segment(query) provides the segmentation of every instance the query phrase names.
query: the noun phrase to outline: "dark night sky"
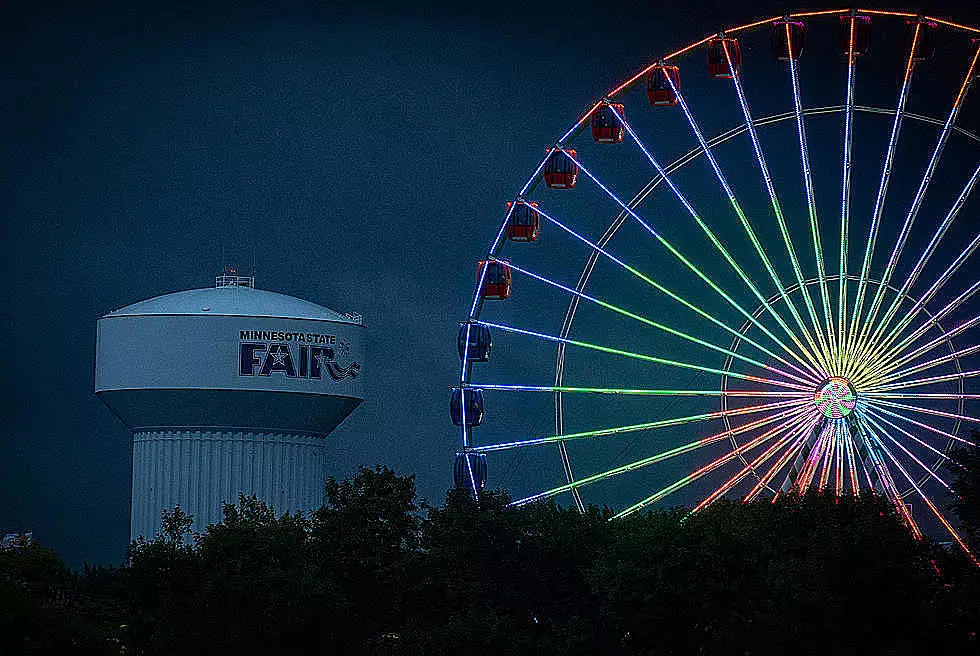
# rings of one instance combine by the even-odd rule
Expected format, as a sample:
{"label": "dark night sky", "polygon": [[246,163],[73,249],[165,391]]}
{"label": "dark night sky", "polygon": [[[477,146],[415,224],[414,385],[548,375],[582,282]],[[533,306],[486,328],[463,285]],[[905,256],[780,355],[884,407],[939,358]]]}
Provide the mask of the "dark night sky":
{"label": "dark night sky", "polygon": [[[289,3],[171,3],[149,10],[137,3],[81,7],[35,3],[30,10],[5,7],[0,29],[0,140],[0,198],[3,202],[0,342],[0,530],[30,530],[74,564],[120,562],[129,532],[130,436],[92,393],[95,322],[105,312],[157,294],[207,285],[222,264],[247,264],[255,248],[257,285],[363,315],[370,330],[368,400],[330,439],[330,473],[343,477],[360,464],[384,463],[417,475],[421,495],[437,503],[450,483],[456,437],[447,417],[447,389],[456,374],[455,327],[469,303],[474,265],[497,229],[502,204],[518,189],[547,146],[603,91],[660,54],[718,29],[782,11],[784,4],[609,2],[478,3]],[[526,382],[549,383],[548,352],[501,360],[501,372]],[[553,276],[572,282],[586,252],[574,247],[543,259]],[[701,101],[704,120],[715,132],[740,121],[735,104],[719,108]],[[547,434],[551,416],[533,402],[534,421],[503,423],[500,429]],[[561,308],[542,301],[540,323],[526,325],[556,332]],[[980,14],[948,3],[928,10],[980,25]],[[781,99],[774,107],[786,110],[785,78],[762,52]],[[977,129],[980,103],[974,102],[961,123]],[[882,92],[894,102],[894,77],[882,72]],[[521,476],[513,462],[501,476],[504,484]],[[932,113],[945,114],[948,90]],[[685,132],[674,151],[692,147]],[[521,378],[521,368],[543,366]],[[604,205],[603,226],[614,210]]]}

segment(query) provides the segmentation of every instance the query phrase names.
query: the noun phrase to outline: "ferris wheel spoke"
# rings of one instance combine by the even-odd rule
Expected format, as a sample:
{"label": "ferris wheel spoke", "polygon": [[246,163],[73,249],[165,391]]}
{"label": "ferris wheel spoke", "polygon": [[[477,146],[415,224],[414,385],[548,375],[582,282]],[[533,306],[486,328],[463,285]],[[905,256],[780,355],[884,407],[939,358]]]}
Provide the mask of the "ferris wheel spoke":
{"label": "ferris wheel spoke", "polygon": [[953,338],[980,324],[980,315],[978,315],[943,333],[929,342],[896,359],[888,359],[887,355],[881,358],[882,364],[877,367],[869,369],[867,379],[873,381],[891,373],[903,365],[911,362],[948,342]]}
{"label": "ferris wheel spoke", "polygon": [[870,415],[865,415],[864,420],[876,429],[880,435],[884,436],[891,442],[897,446],[907,457],[913,461],[931,477],[940,483],[947,491],[952,492],[952,488],[927,465],[923,462],[911,452],[900,442],[893,437],[879,424]]}
{"label": "ferris wheel spoke", "polygon": [[813,380],[818,380],[822,379],[822,374],[809,363],[775,337],[772,337],[773,341],[808,369],[809,373],[798,367],[754,340],[746,336],[742,336],[740,332],[672,291],[567,226],[538,207],[536,211],[549,222],[614,263],[663,294],[736,337],[740,338],[784,365]]}
{"label": "ferris wheel spoke", "polygon": [[829,480],[837,447],[838,433],[836,424],[832,423],[822,461],[821,472],[818,484],[818,492],[823,493],[829,483]]}
{"label": "ferris wheel spoke", "polygon": [[931,328],[971,297],[980,287],[980,278],[965,291],[935,314],[930,316],[928,320],[923,323],[897,345],[890,346],[883,357],[883,361],[888,361],[901,353],[925,334]]}
{"label": "ferris wheel spoke", "polygon": [[770,469],[759,479],[754,487],[743,497],[743,503],[753,502],[769,484],[790,461],[799,457],[800,452],[804,450],[807,443],[820,417],[816,417],[811,424],[804,426],[791,446],[781,455]]}
{"label": "ferris wheel spoke", "polygon": [[470,447],[469,452],[482,453],[544,445],[574,440],[625,434],[692,423],[790,408],[789,413],[801,407],[810,405],[805,401],[790,400],[698,414],[639,423],[550,436]]}
{"label": "ferris wheel spoke", "polygon": [[941,436],[948,439],[976,448],[978,444],[954,434],[916,420],[912,418],[896,412],[892,411],[880,404],[880,400],[866,402],[866,405],[878,414],[884,414],[901,420],[905,422],[927,431]]}
{"label": "ferris wheel spoke", "polygon": [[[980,245],[980,232],[974,238],[963,250],[910,309],[903,320],[897,324],[876,349],[865,349],[858,359],[863,363],[867,361],[869,354],[882,350],[888,349],[914,319],[952,277]],[[954,303],[958,305],[975,293],[980,283],[979,279],[965,292]]]}
{"label": "ferris wheel spoke", "polygon": [[851,491],[853,496],[860,497],[860,487],[857,470],[853,439],[845,423],[843,430],[843,440],[849,478],[851,485]]}
{"label": "ferris wheel spoke", "polygon": [[[727,45],[723,42],[723,47],[730,73],[743,114],[763,180],[769,196],[772,209],[777,219],[783,241],[788,253],[804,303],[808,311],[814,330],[817,335],[821,334],[820,326],[815,307],[805,282],[799,260],[791,238],[785,217],[773,183],[771,175],[757,131],[756,124],[752,116],[741,82],[740,71],[735,70],[731,60]],[[809,330],[804,332],[809,335]]]}
{"label": "ferris wheel spoke", "polygon": [[974,79],[974,73],[980,53],[979,46],[972,58],[966,75],[925,170],[914,198],[889,259],[880,285],[871,304],[867,320],[862,328],[858,349],[862,348],[868,331],[876,316],[909,234],[926,195],[927,190],[961,108],[964,99]]}
{"label": "ferris wheel spoke", "polygon": [[715,389],[695,390],[673,389],[642,389],[554,386],[509,385],[498,384],[469,383],[463,386],[483,390],[527,392],[567,393],[649,396],[667,396],[671,397],[682,396],[711,396],[741,398],[811,398],[813,393],[801,391],[743,390],[725,390]]}
{"label": "ferris wheel spoke", "polygon": [[904,468],[887,448],[883,441],[875,434],[866,421],[858,417],[859,431],[866,442],[870,453],[875,464],[879,471],[879,478],[886,495],[891,501],[900,515],[904,518],[913,535],[917,539],[921,539],[922,535],[899,491],[887,462],[883,456],[887,455],[898,469],[907,479],[912,480]]}
{"label": "ferris wheel spoke", "polygon": [[777,452],[784,451],[781,458],[791,451],[800,435],[805,435],[807,430],[811,428],[818,420],[807,417],[804,420],[788,427],[782,431],[785,435],[781,437],[724,483],[688,512],[688,517],[698,512],[712,503],[738,485],[747,477],[769,461]]}
{"label": "ferris wheel spoke", "polygon": [[948,440],[952,440],[968,446],[977,447],[977,444],[948,431],[924,423],[893,411],[881,405],[879,401],[870,401],[866,404],[879,414],[885,414],[927,431],[936,435],[940,435]]}
{"label": "ferris wheel spoke", "polygon": [[827,333],[827,342],[832,353],[839,349],[833,325],[822,244],[809,154],[807,144],[805,123],[802,107],[798,66],[798,62],[793,56],[792,36],[789,21],[784,25],[786,33],[790,74],[792,83],[793,99],[800,150],[803,177],[812,239],[820,293]]}
{"label": "ferris wheel spoke", "polygon": [[[888,425],[893,429],[901,433],[910,439],[933,453],[942,459],[953,464],[962,469],[964,467],[954,459],[949,456],[943,451],[934,447],[925,441],[891,421],[887,417],[868,406],[865,410],[867,419],[879,427],[883,434],[888,435],[889,439],[893,439],[884,428],[877,424],[876,420]],[[945,487],[945,481],[941,481]]]}
{"label": "ferris wheel spoke", "polygon": [[874,399],[878,398],[887,399],[893,398],[908,399],[926,399],[949,400],[971,400],[980,399],[980,394],[965,394],[943,393],[901,393],[879,392],[862,392],[862,397]]}
{"label": "ferris wheel spoke", "polygon": [[856,17],[852,12],[849,28],[847,82],[846,93],[842,161],[842,176],[840,222],[838,321],[838,330],[839,346],[837,356],[838,367],[843,370],[847,336],[845,331],[847,300],[847,277],[848,243],[850,220],[853,132],[856,58],[855,53],[855,43]]}
{"label": "ferris wheel spoke", "polygon": [[[797,324],[810,349],[810,356],[817,358],[822,357],[826,369],[829,363],[829,354],[818,347],[791,300],[771,261],[763,248],[756,232],[752,226],[721,168],[710,145],[707,141],[686,101],[685,97],[673,79],[669,75],[665,77],[679,103],[692,130],[722,189],[761,261]],[[621,115],[614,109],[615,114],[631,137],[696,221],[701,222],[695,210],[667,176],[659,164]],[[781,326],[800,349],[804,348],[797,337],[785,324],[780,317],[774,314]],[[762,300],[761,296],[755,287],[751,286],[752,291]],[[737,267],[732,259],[732,266]],[[715,236],[710,235],[713,241]]]}
{"label": "ferris wheel spoke", "polygon": [[803,468],[798,478],[795,483],[799,494],[803,497],[810,488],[828,441],[831,430],[831,424],[828,422],[823,428],[818,436],[804,462]]}
{"label": "ferris wheel spoke", "polygon": [[951,362],[955,361],[959,358],[964,358],[974,354],[980,351],[980,344],[961,349],[947,355],[942,356],[914,366],[906,369],[903,369],[882,377],[875,382],[881,384],[887,384],[929,369]]}
{"label": "ferris wheel spoke", "polygon": [[[746,310],[723,289],[696,266],[613,192],[607,187],[585,166],[566,152],[561,151],[570,159],[577,164],[580,170],[601,189],[632,218],[636,221],[676,258],[735,309],[752,322],[770,338],[806,366],[806,361],[794,350],[790,348]],[[739,273],[745,283],[757,297],[767,310],[788,333],[801,348],[796,338],[765,298],[726,251],[725,258]]]}
{"label": "ferris wheel spoke", "polygon": [[882,334],[899,309],[902,300],[916,281],[937,248],[942,239],[966,202],[980,175],[980,166],[977,167],[963,188],[956,201],[936,230],[922,253],[913,269],[906,278],[888,310],[883,316],[868,342],[872,345],[880,344]]}
{"label": "ferris wheel spoke", "polygon": [[884,391],[890,391],[898,389],[905,389],[917,387],[922,387],[957,380],[971,378],[980,376],[980,370],[967,371],[906,381],[895,383],[873,386],[869,391],[879,392]]}
{"label": "ferris wheel spoke", "polygon": [[497,323],[477,319],[474,323],[512,333],[525,335],[548,341],[570,345],[606,353],[684,369],[699,371],[738,378],[744,380],[798,390],[806,390],[810,388],[795,383],[717,369],[700,365],[657,357],[571,339],[524,329]]}
{"label": "ferris wheel spoke", "polygon": [[714,470],[730,462],[741,454],[751,450],[772,438],[772,436],[805,419],[798,417],[794,417],[750,440],[677,481],[614,515],[611,519],[618,519],[635,513],[652,504],[657,502],[692,483]]}
{"label": "ferris wheel spoke", "polygon": [[[515,265],[511,262],[505,262],[509,268],[572,295],[654,328],[688,341],[758,367],[775,375],[779,375],[802,384],[807,384],[809,380],[786,372],[780,369],[693,336],[642,316],[577,290]],[[501,261],[494,258],[490,258],[496,261]]]}
{"label": "ferris wheel spoke", "polygon": [[622,474],[640,469],[696,450],[733,436],[742,434],[773,423],[787,417],[799,415],[807,410],[803,408],[791,408],[750,422],[741,426],[705,437],[658,454],[646,457],[575,481],[511,502],[511,506],[518,506],[551,497],[599,482]]}
{"label": "ferris wheel spoke", "polygon": [[935,505],[887,447],[873,432],[869,431],[871,435],[878,443],[884,452],[889,458],[919,496],[974,564],[980,567],[980,561],[970,550],[964,541],[938,508]]}
{"label": "ferris wheel spoke", "polygon": [[875,202],[862,265],[859,275],[857,294],[851,317],[850,326],[848,332],[849,340],[846,346],[849,356],[855,349],[860,318],[863,308],[872,259],[880,226],[882,214],[903,119],[914,67],[915,57],[921,26],[917,23],[915,28],[896,109]]}
{"label": "ferris wheel spoke", "polygon": [[882,406],[894,408],[927,415],[936,416],[979,424],[980,424],[980,418],[970,416],[956,413],[952,413],[918,406],[890,401],[883,399],[876,399],[875,404],[880,407]]}

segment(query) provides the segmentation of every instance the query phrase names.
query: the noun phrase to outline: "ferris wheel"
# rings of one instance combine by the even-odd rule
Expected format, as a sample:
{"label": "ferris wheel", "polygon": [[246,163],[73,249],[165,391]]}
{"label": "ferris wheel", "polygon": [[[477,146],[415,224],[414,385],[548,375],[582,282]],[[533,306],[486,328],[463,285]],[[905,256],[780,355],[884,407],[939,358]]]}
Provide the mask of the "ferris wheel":
{"label": "ferris wheel", "polygon": [[980,244],[980,202],[969,198],[980,175],[980,137],[959,124],[972,85],[980,74],[980,29],[911,13],[845,9],[788,14],[724,30],[662,57],[603,95],[557,139],[509,202],[488,251],[477,263],[474,296],[457,336],[461,376],[450,397],[450,414],[461,438],[453,471],[456,484],[477,494],[488,482],[488,460],[501,459],[520,505],[552,497],[585,509],[585,498],[609,503],[620,518],[683,497],[694,514],[724,495],[749,502],[817,491],[843,496],[884,495],[917,538],[932,525],[945,532],[979,565],[944,512],[956,463],[952,447],[977,448],[972,432],[980,423],[980,312],[974,296],[980,286],[980,267],[970,259]]}

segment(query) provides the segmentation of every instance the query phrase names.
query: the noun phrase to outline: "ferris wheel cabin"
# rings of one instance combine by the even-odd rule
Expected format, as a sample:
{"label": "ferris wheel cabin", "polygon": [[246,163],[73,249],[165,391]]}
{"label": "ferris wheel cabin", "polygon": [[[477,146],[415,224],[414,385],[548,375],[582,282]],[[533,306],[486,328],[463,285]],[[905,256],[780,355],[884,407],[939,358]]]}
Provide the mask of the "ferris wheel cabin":
{"label": "ferris wheel cabin", "polygon": [[804,50],[805,28],[803,21],[784,19],[773,23],[771,35],[771,48],[773,57],[778,61],[783,62],[793,60],[799,60]]}
{"label": "ferris wheel cabin", "polygon": [[557,189],[570,189],[575,187],[579,171],[579,167],[575,160],[577,153],[574,149],[563,150],[552,148],[544,167],[543,174],[546,185],[550,188]]}
{"label": "ferris wheel cabin", "polygon": [[508,202],[507,207],[509,214],[506,230],[506,234],[511,241],[518,242],[532,242],[536,241],[540,231],[540,216],[536,210],[538,202],[519,202],[515,207],[513,202]]}
{"label": "ferris wheel cabin", "polygon": [[592,116],[591,128],[594,141],[598,143],[621,143],[624,137],[625,129],[617,114],[625,119],[625,109],[623,104],[615,103],[609,103],[598,107]]}
{"label": "ferris wheel cabin", "polygon": [[[511,292],[512,274],[510,267],[499,261],[479,261],[478,266],[478,278],[483,275],[483,283],[480,290],[481,298],[488,300],[503,300],[508,298]],[[486,268],[485,276],[483,273],[484,267]]]}
{"label": "ferris wheel cabin", "polygon": [[[934,57],[936,49],[936,37],[937,23],[932,21],[925,21],[907,20],[904,41],[904,48],[907,59],[910,55],[912,60],[916,63],[927,61]],[[916,29],[918,25],[918,35],[916,38]]]}
{"label": "ferris wheel cabin", "polygon": [[469,388],[453,388],[450,398],[450,415],[454,425],[461,426],[465,423],[466,427],[473,427],[481,425],[484,414],[484,396],[482,390]]}
{"label": "ferris wheel cabin", "polygon": [[454,477],[454,483],[457,489],[474,489],[478,491],[484,489],[486,485],[488,468],[486,455],[481,453],[458,453],[455,459],[453,471]]}
{"label": "ferris wheel cabin", "polygon": [[[740,73],[741,61],[741,52],[738,40],[734,38],[718,37],[710,40],[707,52],[707,63],[710,76],[715,79],[732,79],[732,70],[736,75]],[[729,65],[729,59],[731,63],[731,69]]]}
{"label": "ferris wheel cabin", "polygon": [[847,57],[851,50],[851,26],[853,20],[853,55],[857,57],[867,55],[870,49],[871,31],[871,16],[861,15],[854,16],[841,16],[838,37],[838,47],[841,55]]}
{"label": "ferris wheel cabin", "polygon": [[490,328],[481,324],[465,323],[460,323],[457,344],[459,356],[461,360],[465,357],[468,362],[488,362],[492,346],[492,337]]}
{"label": "ferris wheel cabin", "polygon": [[649,101],[653,107],[672,106],[679,104],[677,93],[680,87],[679,67],[670,65],[656,65],[647,76],[647,93]]}

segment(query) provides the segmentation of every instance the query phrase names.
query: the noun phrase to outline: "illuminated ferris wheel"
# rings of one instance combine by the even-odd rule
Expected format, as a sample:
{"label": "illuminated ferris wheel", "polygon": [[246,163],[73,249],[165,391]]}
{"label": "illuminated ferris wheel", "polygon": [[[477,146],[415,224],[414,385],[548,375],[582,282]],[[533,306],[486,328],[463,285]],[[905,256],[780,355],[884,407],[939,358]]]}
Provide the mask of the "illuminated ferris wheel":
{"label": "illuminated ferris wheel", "polygon": [[459,331],[460,378],[450,397],[450,413],[461,439],[454,469],[456,485],[477,492],[488,482],[488,460],[500,459],[521,504],[556,497],[584,509],[584,496],[611,504],[620,518],[686,494],[693,514],[725,495],[749,501],[817,491],[846,495],[878,494],[889,500],[915,536],[934,524],[970,553],[944,513],[956,446],[977,447],[970,431],[980,423],[978,308],[974,298],[980,279],[973,255],[980,242],[978,205],[968,205],[980,172],[980,137],[958,124],[971,87],[980,73],[980,29],[914,14],[847,9],[789,14],[725,30],[666,55],[605,94],[554,143],[510,202],[477,272],[473,301]]}

